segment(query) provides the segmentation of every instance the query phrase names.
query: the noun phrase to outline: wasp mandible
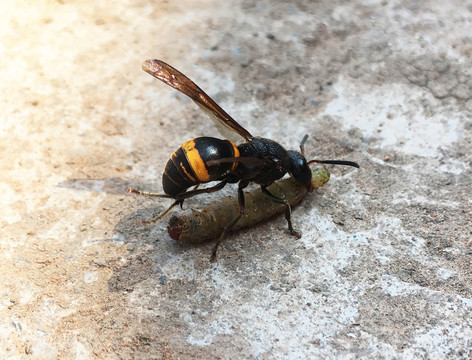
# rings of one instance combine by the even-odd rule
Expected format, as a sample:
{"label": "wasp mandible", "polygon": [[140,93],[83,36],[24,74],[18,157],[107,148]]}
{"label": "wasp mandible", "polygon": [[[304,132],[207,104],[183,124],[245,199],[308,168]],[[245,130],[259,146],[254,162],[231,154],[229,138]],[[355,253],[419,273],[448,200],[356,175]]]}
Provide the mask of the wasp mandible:
{"label": "wasp mandible", "polygon": [[[150,196],[164,197],[174,199],[173,205],[153,219],[140,223],[149,224],[155,223],[171,211],[174,206],[183,204],[185,199],[204,193],[210,193],[220,190],[229,183],[238,183],[238,194],[239,214],[227,224],[214,245],[210,259],[212,261],[216,260],[217,249],[227,233],[244,214],[245,206],[244,188],[251,182],[260,185],[262,192],[274,201],[285,205],[285,215],[290,233],[300,239],[301,233],[294,230],[291,217],[291,207],[287,200],[272,194],[267,187],[288,173],[310,191],[312,174],[309,165],[313,163],[345,165],[359,168],[358,164],[352,161],[336,160],[313,160],[307,161],[304,155],[304,145],[309,135],[305,135],[300,144],[300,151],[286,150],[278,143],[270,139],[253,136],[239,124],[189,78],[171,66],[160,60],[145,60],[142,67],[144,71],[191,98],[198,105],[204,110],[214,122],[219,131],[226,139],[221,139],[210,137],[199,137],[185,142],[172,155],[165,168],[162,180],[164,194],[149,192],[128,188],[129,192]],[[216,185],[203,189],[197,189],[198,185],[218,180]],[[241,141],[245,141],[237,145]]]}

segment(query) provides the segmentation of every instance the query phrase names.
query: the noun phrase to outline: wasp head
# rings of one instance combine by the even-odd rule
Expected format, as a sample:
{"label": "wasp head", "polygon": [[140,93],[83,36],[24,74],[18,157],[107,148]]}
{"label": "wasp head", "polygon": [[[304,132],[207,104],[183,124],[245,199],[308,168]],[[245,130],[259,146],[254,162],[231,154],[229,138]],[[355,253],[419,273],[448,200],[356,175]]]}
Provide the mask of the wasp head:
{"label": "wasp head", "polygon": [[289,172],[293,178],[294,178],[299,182],[306,185],[308,189],[308,191],[312,191],[312,187],[311,183],[312,177],[312,173],[307,161],[303,155],[299,152],[291,150],[289,150],[288,154],[290,158],[290,167]]}

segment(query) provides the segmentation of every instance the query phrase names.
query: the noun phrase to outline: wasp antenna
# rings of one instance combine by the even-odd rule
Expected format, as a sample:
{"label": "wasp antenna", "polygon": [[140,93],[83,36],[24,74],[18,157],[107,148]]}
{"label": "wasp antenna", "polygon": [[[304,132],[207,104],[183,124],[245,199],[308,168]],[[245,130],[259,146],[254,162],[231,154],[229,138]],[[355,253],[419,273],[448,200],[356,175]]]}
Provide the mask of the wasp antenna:
{"label": "wasp antenna", "polygon": [[352,161],[336,160],[310,160],[308,163],[309,165],[313,163],[327,164],[342,165],[350,166],[358,168],[360,167],[357,163]]}
{"label": "wasp antenna", "polygon": [[305,134],[305,135],[302,140],[300,144],[300,150],[302,155],[304,156],[304,145],[308,138],[309,137],[308,134]]}

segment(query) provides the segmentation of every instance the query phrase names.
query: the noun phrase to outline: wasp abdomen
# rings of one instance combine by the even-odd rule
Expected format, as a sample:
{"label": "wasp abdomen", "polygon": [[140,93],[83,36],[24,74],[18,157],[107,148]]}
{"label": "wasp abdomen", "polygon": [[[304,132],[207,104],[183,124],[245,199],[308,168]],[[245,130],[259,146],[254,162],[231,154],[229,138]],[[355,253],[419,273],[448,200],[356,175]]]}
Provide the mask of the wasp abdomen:
{"label": "wasp abdomen", "polygon": [[218,180],[229,171],[233,171],[237,167],[237,163],[222,163],[210,166],[206,165],[208,161],[239,156],[239,151],[235,144],[228,140],[224,140],[208,137],[200,137],[188,141],[182,144],[180,148],[173,153],[165,168],[163,176],[163,189],[166,194],[175,195],[180,194],[190,187],[197,184]]}

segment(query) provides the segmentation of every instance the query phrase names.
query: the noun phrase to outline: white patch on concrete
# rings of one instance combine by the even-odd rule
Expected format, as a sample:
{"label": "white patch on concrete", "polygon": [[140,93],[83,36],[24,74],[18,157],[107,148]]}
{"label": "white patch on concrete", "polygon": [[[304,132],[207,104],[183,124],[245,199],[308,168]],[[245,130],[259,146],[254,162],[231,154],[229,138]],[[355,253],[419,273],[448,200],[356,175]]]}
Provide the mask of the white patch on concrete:
{"label": "white patch on concrete", "polygon": [[439,279],[443,280],[447,280],[452,277],[456,275],[456,272],[452,270],[443,268],[439,268],[436,273]]}
{"label": "white patch on concrete", "polygon": [[20,200],[18,194],[14,191],[12,187],[5,183],[0,183],[0,189],[1,199],[2,206],[0,206],[0,224],[3,222],[8,224],[12,224],[20,220],[21,220],[21,216],[19,212],[13,209],[13,205],[15,202]]}
{"label": "white patch on concrete", "polygon": [[85,283],[88,284],[89,284],[98,280],[98,272],[96,271],[88,271],[90,272],[85,272],[83,278]]}
{"label": "white patch on concrete", "polygon": [[[206,69],[195,64],[195,68],[193,71],[195,76],[192,75],[193,81],[197,82],[197,85],[201,87],[210,97],[215,96],[219,92],[232,92],[234,88],[235,84],[233,80],[229,77],[224,77],[221,73],[217,73]],[[206,79],[208,83],[206,86],[203,79]],[[189,74],[186,75],[190,76]],[[187,72],[190,73],[190,71]]]}
{"label": "white patch on concrete", "polygon": [[[444,322],[439,324],[435,327],[427,330],[421,329],[418,330],[414,339],[417,344],[421,344],[421,348],[428,354],[444,354],[444,358],[455,358],[451,353],[451,351],[462,351],[464,355],[471,349],[464,349],[454,348],[454,343],[456,339],[467,338],[472,339],[472,321],[468,320],[468,327],[463,324],[456,324]],[[405,348],[401,357],[405,359],[418,359],[418,351],[414,348]],[[437,358],[433,356],[430,358]]]}
{"label": "white patch on concrete", "polygon": [[380,142],[376,146],[382,148],[389,147],[401,152],[429,157],[436,157],[438,147],[448,147],[458,140],[462,129],[460,125],[462,121],[457,114],[449,113],[438,113],[431,115],[426,114],[418,106],[422,99],[426,99],[433,105],[439,102],[430,93],[425,90],[405,84],[391,84],[371,88],[368,93],[362,92],[362,87],[357,86],[356,81],[340,76],[333,89],[337,96],[326,107],[324,115],[343,118],[346,130],[352,127],[358,127],[366,138],[379,138]]}
{"label": "white patch on concrete", "polygon": [[112,241],[114,245],[118,247],[123,245],[125,243],[126,239],[127,238],[123,235],[119,233],[116,233],[112,235],[111,240]]}
{"label": "white patch on concrete", "polygon": [[75,346],[75,356],[77,360],[90,358],[90,352],[85,344],[80,341],[76,341]]}
{"label": "white patch on concrete", "polygon": [[447,159],[447,161],[441,165],[439,166],[438,170],[442,172],[449,173],[451,173],[455,175],[459,175],[467,172],[470,171],[470,166],[465,162],[454,159]]}
{"label": "white patch on concrete", "polygon": [[187,337],[187,342],[192,345],[201,346],[206,346],[211,343],[215,336],[226,335],[233,335],[232,325],[232,321],[228,319],[223,318],[219,318],[207,324],[203,323],[193,323],[193,329],[192,334]]}
{"label": "white patch on concrete", "polygon": [[[395,218],[383,218],[379,219],[377,226],[367,231],[350,234],[340,230],[329,216],[321,215],[317,209],[313,209],[308,215],[311,220],[310,228],[301,229],[304,235],[299,241],[303,241],[306,247],[316,249],[317,253],[336,268],[336,272],[347,266],[358,257],[363,248],[367,247],[374,251],[374,255],[381,264],[387,263],[394,257],[395,251],[390,244],[394,236],[395,241],[403,241],[407,246],[405,252],[410,255],[419,254],[424,244],[424,240],[420,238],[410,236],[402,229],[400,220]],[[378,241],[379,237],[386,240]]]}

